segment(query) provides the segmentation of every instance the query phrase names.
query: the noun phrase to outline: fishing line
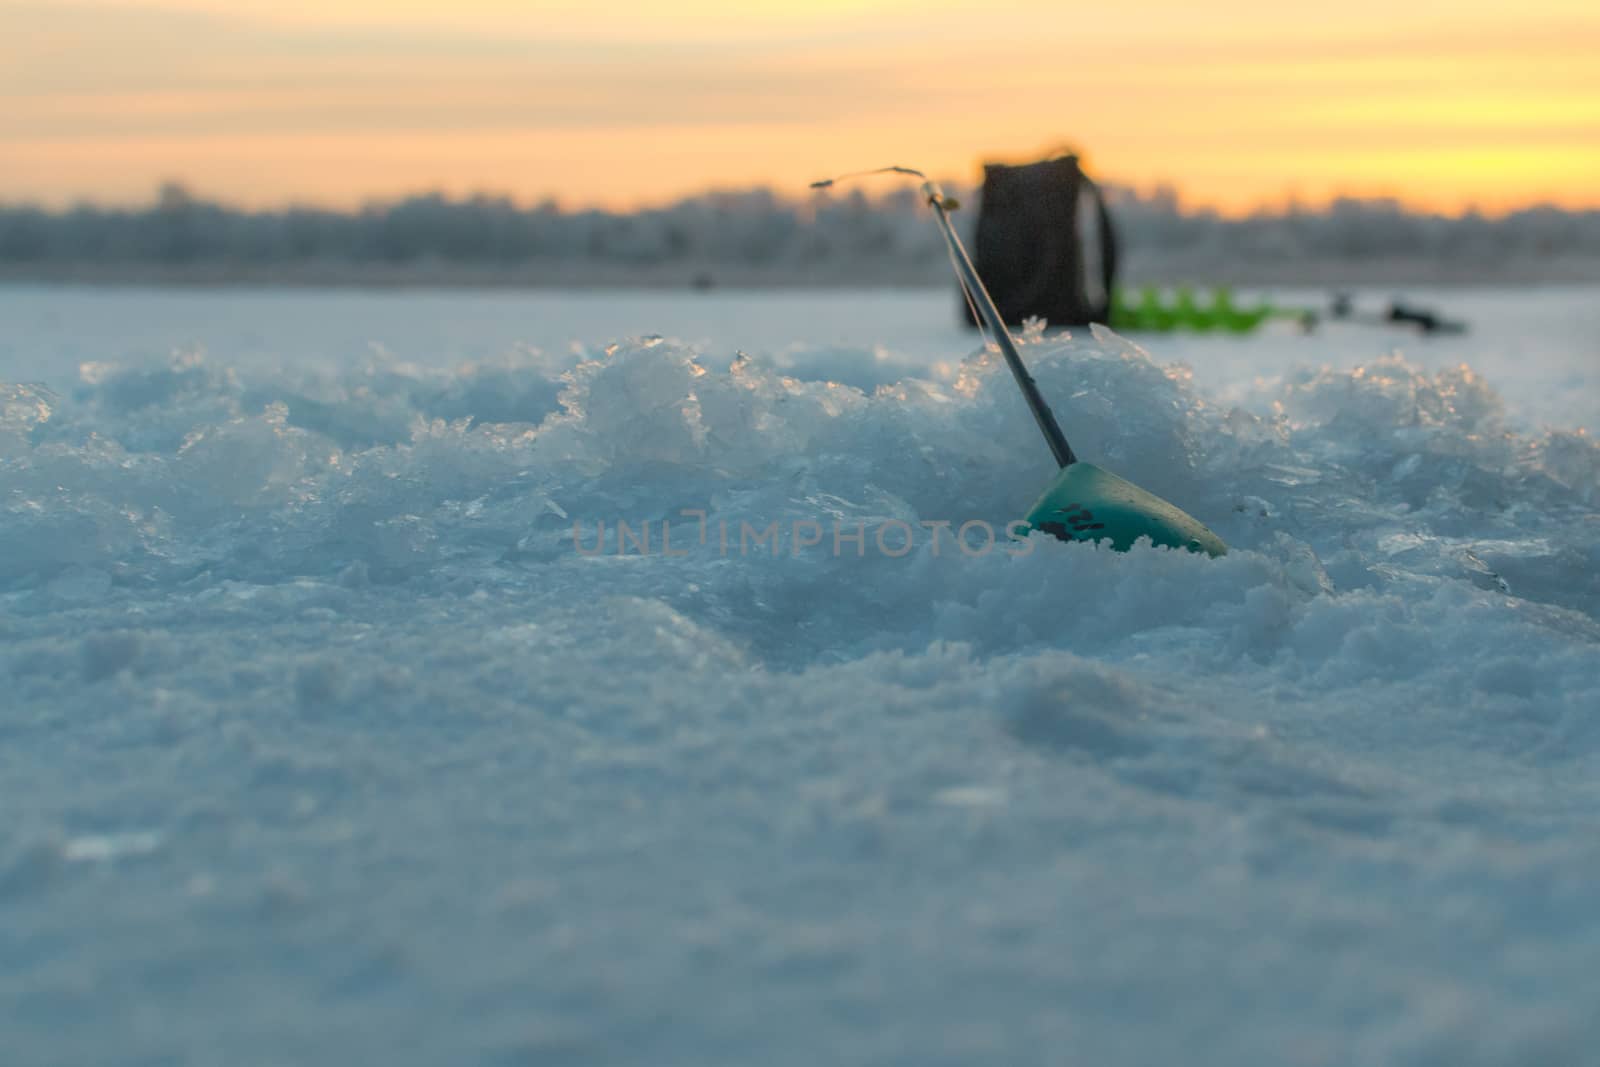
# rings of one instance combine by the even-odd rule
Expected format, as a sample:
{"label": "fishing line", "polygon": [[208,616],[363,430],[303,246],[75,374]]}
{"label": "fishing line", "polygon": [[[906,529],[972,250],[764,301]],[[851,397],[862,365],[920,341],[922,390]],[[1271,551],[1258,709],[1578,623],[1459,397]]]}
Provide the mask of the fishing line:
{"label": "fishing line", "polygon": [[881,168],[852,172],[835,177],[812,182],[809,188],[816,189],[822,189],[830,187],[836,183],[855,178],[888,173],[895,173],[914,176],[927,181],[927,176],[922,172],[916,169],[899,166],[890,166]]}
{"label": "fishing line", "polygon": [[[999,341],[993,335],[977,304],[976,298],[968,286],[956,257],[955,251],[949,242],[945,242],[946,253],[973,322],[978,328],[986,346],[1000,349]],[[828,189],[838,183],[858,178],[891,173],[917,177],[928,183],[927,175],[918,169],[895,165],[880,168],[857,171],[810,183],[810,189]],[[953,210],[960,205],[954,198],[943,197],[941,203],[946,210]]]}
{"label": "fishing line", "polygon": [[986,323],[977,306],[975,298],[963,277],[953,249],[946,243],[947,256],[953,270],[956,274],[959,286],[972,320],[978,326],[986,348],[992,346],[999,349],[998,341],[993,338]]}
{"label": "fishing line", "polygon": [[986,323],[1021,392],[1028,408],[1045,439],[1058,466],[1065,469],[1078,461],[1054,415],[1027,369],[1003,319],[983,284],[949,218],[949,212],[959,207],[959,201],[945,195],[938,185],[919,170],[900,166],[892,166],[845,175],[813,183],[813,188],[826,188],[846,178],[876,174],[895,173],[923,178],[922,191],[932,209],[958,277],[981,323]]}

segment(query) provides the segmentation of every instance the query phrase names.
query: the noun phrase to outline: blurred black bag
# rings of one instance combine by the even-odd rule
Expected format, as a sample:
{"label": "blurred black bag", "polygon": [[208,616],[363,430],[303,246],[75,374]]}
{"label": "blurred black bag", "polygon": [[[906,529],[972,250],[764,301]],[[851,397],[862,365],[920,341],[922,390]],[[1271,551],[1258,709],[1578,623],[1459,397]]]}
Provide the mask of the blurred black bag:
{"label": "blurred black bag", "polygon": [[[1022,166],[986,164],[974,243],[976,268],[1006,324],[1019,325],[1029,317],[1041,317],[1053,326],[1077,326],[1107,321],[1117,266],[1117,242],[1104,198],[1098,186],[1081,170],[1076,156],[1070,155]],[[1085,222],[1092,220],[1098,238],[1092,244],[1084,239]],[[978,325],[969,306],[965,312],[969,326]]]}

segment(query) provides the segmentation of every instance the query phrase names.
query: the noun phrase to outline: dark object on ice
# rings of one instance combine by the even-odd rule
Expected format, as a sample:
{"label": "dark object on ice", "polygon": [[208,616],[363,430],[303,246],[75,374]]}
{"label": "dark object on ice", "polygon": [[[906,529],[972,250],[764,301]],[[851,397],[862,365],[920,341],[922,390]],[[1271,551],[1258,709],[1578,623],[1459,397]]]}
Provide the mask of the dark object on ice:
{"label": "dark object on ice", "polygon": [[[1117,269],[1118,244],[1102,191],[1083,171],[1076,156],[1070,155],[1021,166],[986,164],[974,243],[974,261],[1005,323],[1018,326],[1031,317],[1043,318],[1052,326],[1080,326],[1108,322]],[[1086,240],[1083,214],[1086,203],[1093,206],[1095,243]],[[980,325],[971,304],[965,306],[968,325]]]}
{"label": "dark object on ice", "polygon": [[1466,333],[1466,324],[1459,321],[1445,320],[1432,311],[1408,307],[1399,303],[1392,303],[1387,311],[1388,322],[1405,325],[1415,325],[1424,333]]}
{"label": "dark object on ice", "polygon": [[1407,306],[1394,300],[1383,313],[1375,314],[1362,313],[1355,309],[1353,300],[1349,293],[1338,293],[1333,296],[1329,311],[1329,317],[1336,320],[1349,321],[1371,325],[1415,326],[1422,334],[1442,333],[1447,334],[1461,334],[1467,331],[1466,323],[1456,320],[1448,320],[1430,310]]}

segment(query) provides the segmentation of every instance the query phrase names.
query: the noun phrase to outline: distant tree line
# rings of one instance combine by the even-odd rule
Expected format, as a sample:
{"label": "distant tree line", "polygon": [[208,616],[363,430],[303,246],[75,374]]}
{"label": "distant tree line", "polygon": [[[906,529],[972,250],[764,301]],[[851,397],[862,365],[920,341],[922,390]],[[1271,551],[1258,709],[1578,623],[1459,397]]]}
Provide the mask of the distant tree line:
{"label": "distant tree line", "polygon": [[[859,190],[796,201],[765,190],[704,193],[664,207],[633,211],[565,210],[552,201],[525,207],[504,196],[453,197],[431,193],[345,212],[307,206],[245,211],[203,198],[172,182],[147,207],[113,208],[84,204],[61,210],[0,203],[0,268],[8,278],[69,276],[74,268],[171,268],[197,275],[214,268],[252,268],[257,276],[308,264],[352,267],[459,266],[485,271],[605,264],[622,271],[705,270],[732,281],[746,268],[773,277],[810,271],[858,279],[886,271],[899,280],[946,280],[945,252],[914,190],[906,187],[871,197]],[[1241,218],[1185,207],[1169,188],[1145,194],[1116,187],[1110,191],[1115,219],[1131,264],[1158,267],[1162,262],[1241,261],[1266,265],[1307,260],[1359,262],[1398,258],[1490,265],[1555,258],[1600,261],[1600,212],[1533,207],[1494,218],[1475,213],[1450,216],[1408,210],[1396,201],[1340,199],[1321,207],[1266,210]]]}
{"label": "distant tree line", "polygon": [[374,263],[443,262],[505,266],[533,260],[599,260],[641,265],[683,261],[733,265],[868,259],[924,259],[942,253],[937,232],[916,214],[917,195],[907,190],[872,199],[858,192],[807,203],[788,201],[767,190],[707,193],[665,207],[629,212],[594,210],[564,211],[552,201],[526,208],[503,196],[479,195],[455,199],[435,192],[347,212],[299,206],[267,210],[241,210],[195,196],[179,184],[167,184],[151,206],[124,210],[84,204],[60,211],[0,204],[0,260],[11,264],[97,262],[176,264],[219,262],[266,264],[310,260]]}
{"label": "distant tree line", "polygon": [[1209,209],[1185,210],[1172,188],[1160,188],[1146,196],[1127,189],[1114,189],[1111,195],[1119,228],[1131,249],[1241,256],[1258,261],[1287,261],[1301,258],[1366,260],[1388,257],[1409,257],[1486,262],[1506,258],[1600,257],[1600,210],[1572,211],[1546,205],[1528,207],[1494,218],[1473,210],[1456,216],[1409,210],[1396,199],[1338,198],[1319,208],[1292,206],[1255,212],[1244,217],[1226,218]]}

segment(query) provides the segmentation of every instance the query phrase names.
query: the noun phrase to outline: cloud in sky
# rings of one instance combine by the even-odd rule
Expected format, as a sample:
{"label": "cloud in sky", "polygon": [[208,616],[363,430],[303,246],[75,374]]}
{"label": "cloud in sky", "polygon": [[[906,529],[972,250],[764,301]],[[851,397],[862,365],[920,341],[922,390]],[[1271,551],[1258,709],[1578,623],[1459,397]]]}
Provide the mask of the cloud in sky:
{"label": "cloud in sky", "polygon": [[1502,2],[1404,6],[1365,0],[1305,12],[1262,0],[1206,5],[1159,0],[1132,10],[1069,11],[1066,4],[818,0],[790,7],[700,0],[677,3],[467,0],[322,3],[200,0],[0,3],[0,198],[141,198],[164,176],[180,176],[207,192],[256,203],[303,199],[345,203],[429,187],[501,190],[580,203],[657,201],[709,186],[769,182],[793,189],[815,174],[899,160],[965,178],[981,156],[1024,157],[1067,142],[1080,146],[1103,175],[1140,184],[1172,179],[1193,198],[1236,209],[1293,192],[1312,199],[1338,192],[1389,194],[1450,209],[1472,201],[1494,208],[1541,199],[1592,205],[1600,182],[1600,14],[1567,0],[1536,0],[1511,13]]}

